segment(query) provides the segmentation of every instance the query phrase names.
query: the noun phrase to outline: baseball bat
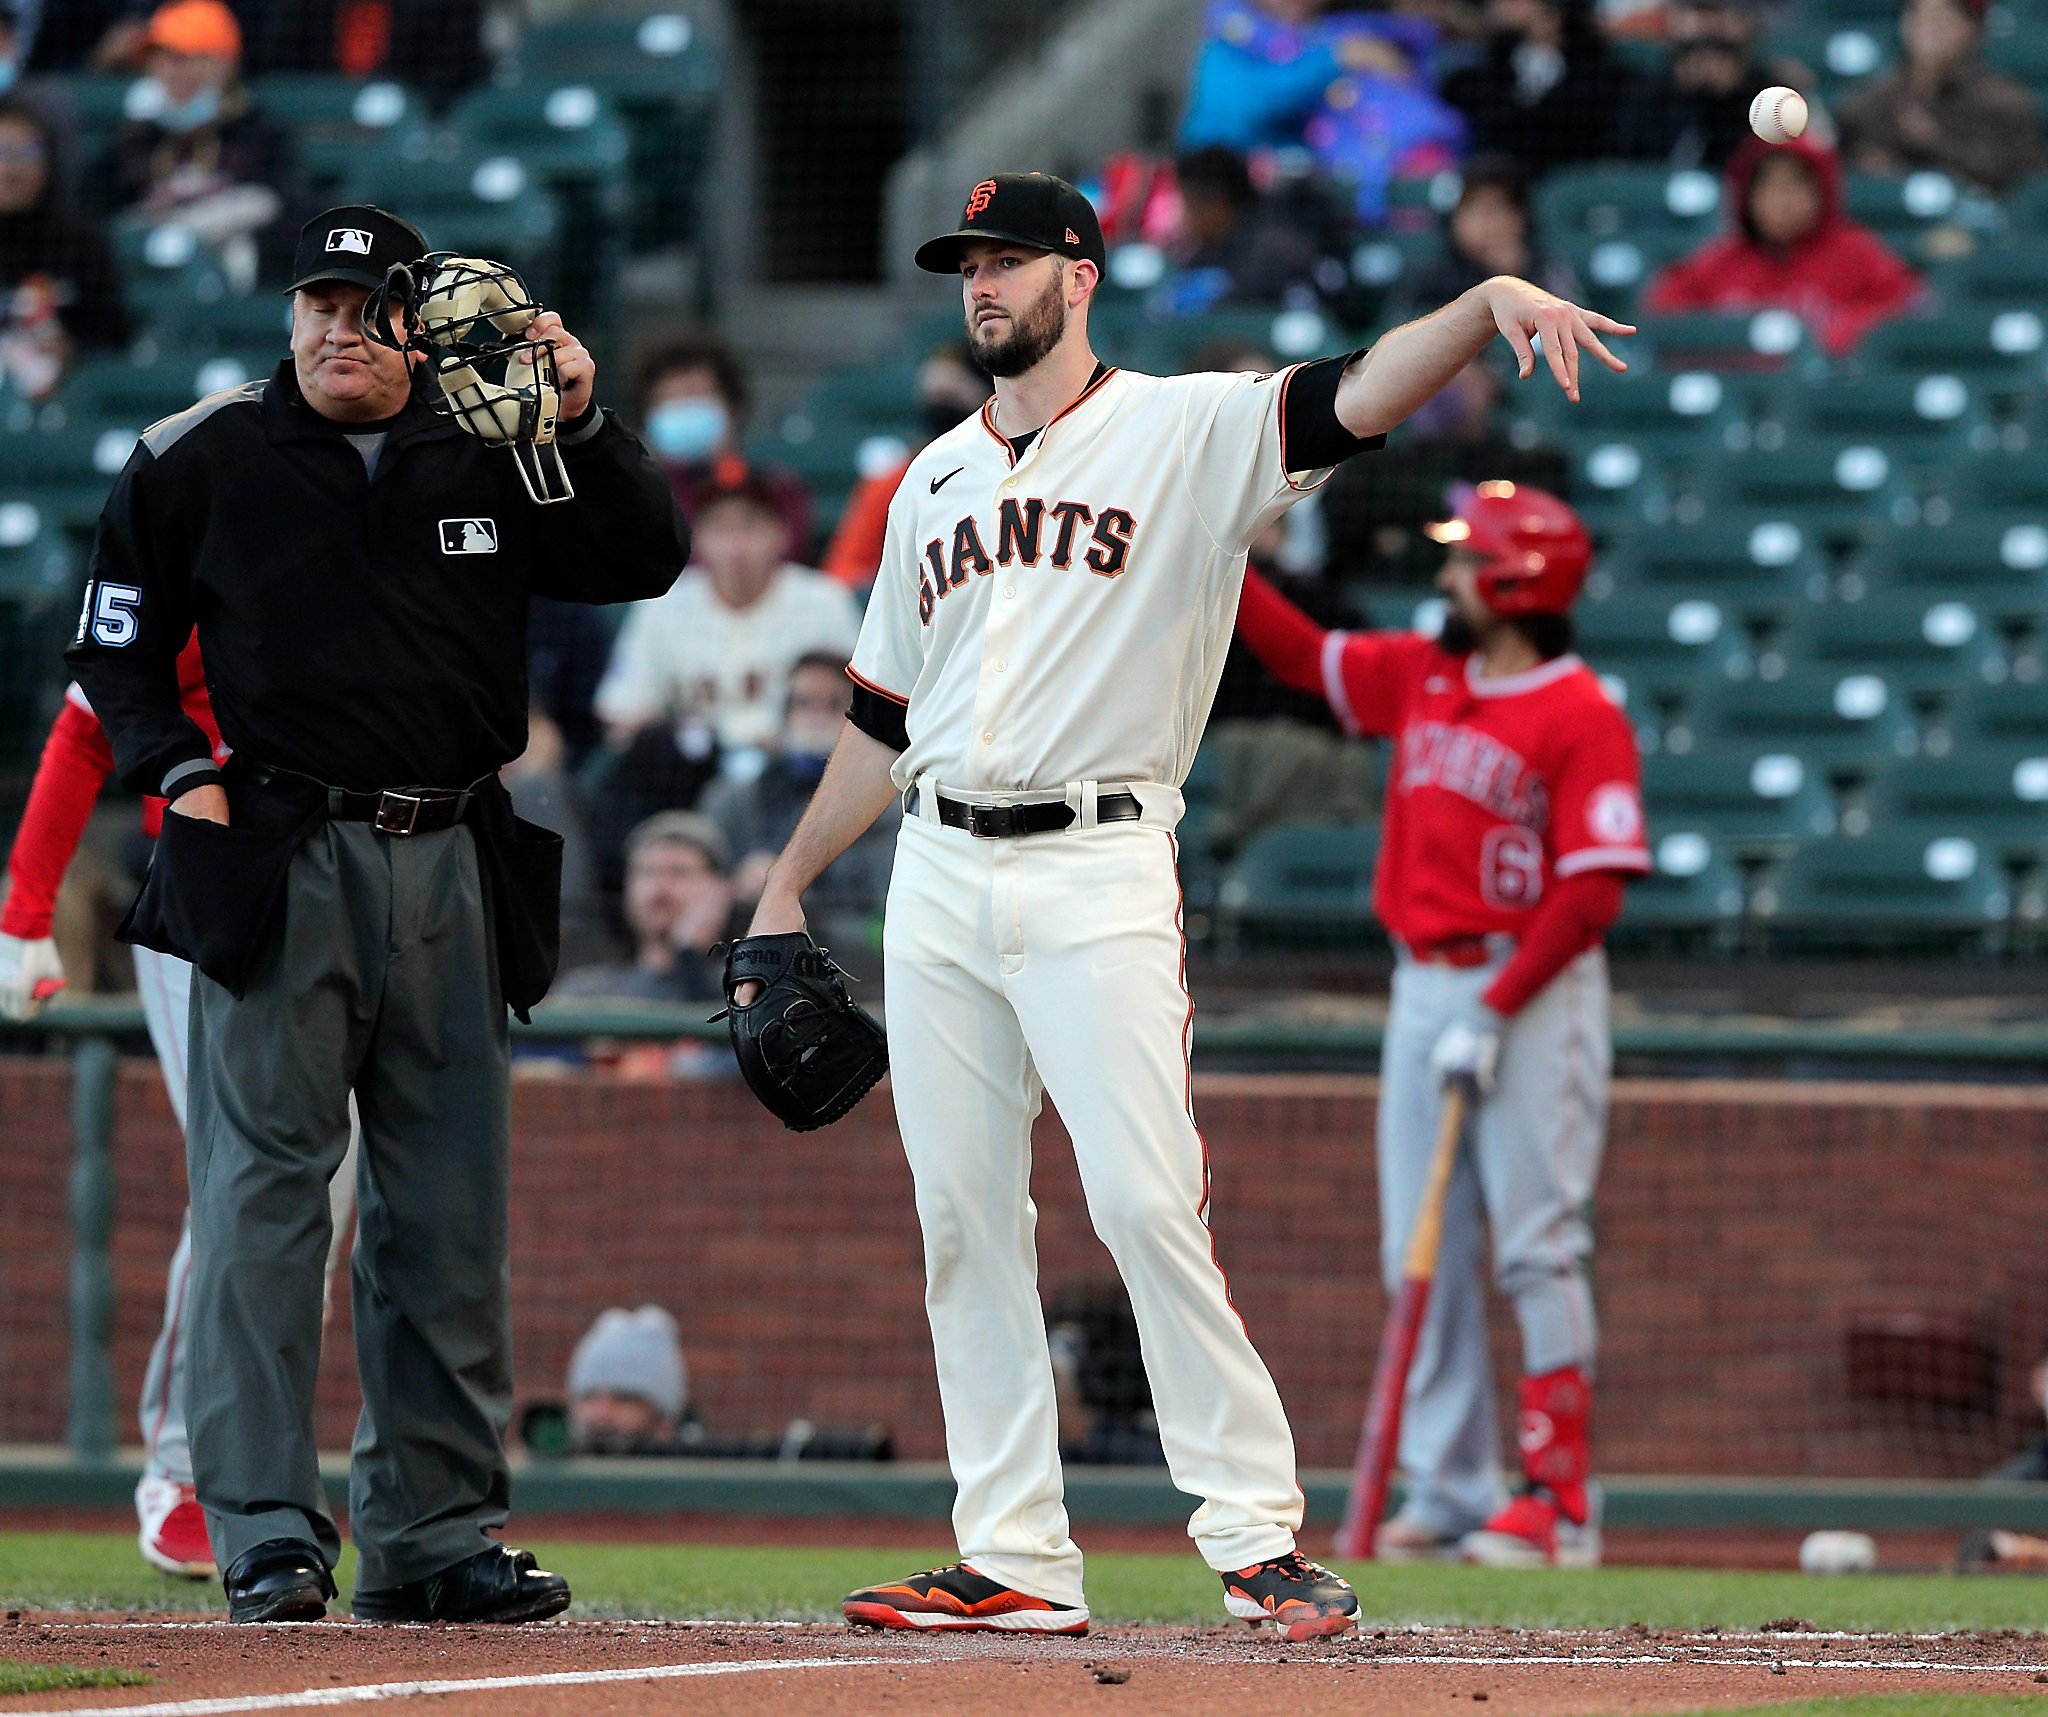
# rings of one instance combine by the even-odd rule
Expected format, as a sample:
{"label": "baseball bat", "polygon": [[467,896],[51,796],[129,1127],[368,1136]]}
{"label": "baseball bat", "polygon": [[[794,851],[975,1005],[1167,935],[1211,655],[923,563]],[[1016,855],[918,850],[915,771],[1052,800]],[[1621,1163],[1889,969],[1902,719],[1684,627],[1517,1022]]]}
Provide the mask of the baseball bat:
{"label": "baseball bat", "polygon": [[1374,1380],[1335,1550],[1339,1558],[1372,1558],[1374,1531],[1384,1511],[1398,1447],[1406,1383],[1430,1297],[1439,1257],[1445,1199],[1462,1136],[1466,1110],[1466,1092],[1455,1083],[1444,1092],[1439,1129],[1425,1192],[1409,1235],[1402,1280],[1383,1331]]}

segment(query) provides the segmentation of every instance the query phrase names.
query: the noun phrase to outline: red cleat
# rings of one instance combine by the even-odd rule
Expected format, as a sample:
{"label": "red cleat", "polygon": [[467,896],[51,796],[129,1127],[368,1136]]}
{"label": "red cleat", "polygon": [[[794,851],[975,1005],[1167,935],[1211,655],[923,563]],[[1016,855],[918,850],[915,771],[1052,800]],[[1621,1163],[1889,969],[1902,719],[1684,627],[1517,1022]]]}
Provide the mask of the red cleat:
{"label": "red cleat", "polygon": [[140,1526],[138,1544],[143,1560],[165,1573],[187,1579],[211,1580],[218,1574],[203,1515],[192,1486],[146,1473],[137,1486],[136,1503]]}

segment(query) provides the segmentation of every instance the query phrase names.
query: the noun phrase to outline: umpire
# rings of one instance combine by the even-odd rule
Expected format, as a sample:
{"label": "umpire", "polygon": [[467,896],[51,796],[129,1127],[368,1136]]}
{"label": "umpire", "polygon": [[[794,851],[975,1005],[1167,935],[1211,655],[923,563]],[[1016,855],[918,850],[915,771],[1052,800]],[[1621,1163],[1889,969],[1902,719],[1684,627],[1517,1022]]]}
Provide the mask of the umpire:
{"label": "umpire", "polygon": [[[352,1611],[374,1621],[526,1622],[567,1607],[567,1582],[486,1536],[506,1521],[510,1483],[502,1439],[510,1408],[507,1005],[523,1016],[550,984],[557,955],[560,837],[515,818],[495,772],[526,746],[525,637],[530,596],[603,603],[660,596],[686,563],[689,536],[665,478],[636,437],[592,401],[593,360],[549,311],[528,332],[554,346],[571,502],[535,506],[511,457],[431,408],[410,356],[364,338],[363,304],[391,266],[426,254],[421,233],[388,211],[360,206],[329,209],[302,230],[294,269],[290,356],[266,379],[212,396],[145,432],[102,513],[71,665],[111,738],[123,781],[172,801],[153,864],[123,934],[194,962],[188,1143],[194,1261],[189,1390],[194,1473],[234,1621],[314,1620],[324,1615],[340,1540],[326,1508],[312,1433],[330,1177],[348,1141],[347,1096],[355,1091],[364,1127],[352,1301],[363,1406],[353,1445],[349,1519],[361,1562]],[[230,760],[222,770],[179,705],[174,662],[195,623]]]}

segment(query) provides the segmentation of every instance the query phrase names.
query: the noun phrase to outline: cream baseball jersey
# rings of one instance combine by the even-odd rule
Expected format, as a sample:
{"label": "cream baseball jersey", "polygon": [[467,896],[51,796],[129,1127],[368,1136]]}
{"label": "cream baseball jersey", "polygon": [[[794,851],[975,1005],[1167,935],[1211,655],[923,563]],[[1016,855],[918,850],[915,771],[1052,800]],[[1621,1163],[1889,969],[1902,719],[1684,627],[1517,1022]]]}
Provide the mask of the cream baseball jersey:
{"label": "cream baseball jersey", "polygon": [[[902,746],[893,774],[900,788],[929,773],[942,786],[978,792],[1055,791],[1072,782],[1158,783],[1176,790],[1191,766],[1228,648],[1249,544],[1262,528],[1326,476],[1332,462],[1383,440],[1352,438],[1334,419],[1340,357],[1269,374],[1209,373],[1166,378],[1103,369],[1020,453],[995,427],[995,403],[930,444],[909,467],[890,510],[883,558],[849,672],[868,695],[902,707]],[[857,698],[856,721],[876,731]]]}
{"label": "cream baseball jersey", "polygon": [[1569,654],[1512,677],[1482,678],[1470,657],[1451,654],[1413,633],[1332,634],[1324,645],[1324,675],[1330,703],[1353,731],[1393,739],[1374,898],[1375,912],[1390,933],[1411,948],[1428,948],[1449,939],[1517,930],[1542,897],[1550,880],[1597,869],[1646,874],[1651,868],[1639,791],[1640,763],[1629,725],[1584,662]]}

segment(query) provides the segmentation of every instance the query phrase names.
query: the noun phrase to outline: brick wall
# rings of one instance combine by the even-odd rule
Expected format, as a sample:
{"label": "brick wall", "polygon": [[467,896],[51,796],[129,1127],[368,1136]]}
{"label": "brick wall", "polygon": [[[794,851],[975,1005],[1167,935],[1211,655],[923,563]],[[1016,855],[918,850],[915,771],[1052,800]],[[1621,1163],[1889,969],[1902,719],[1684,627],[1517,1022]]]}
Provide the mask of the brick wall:
{"label": "brick wall", "polygon": [[[1606,1336],[1598,1438],[1611,1471],[1899,1476],[1973,1471],[2027,1435],[2024,1368],[2048,1343],[2048,1094],[2003,1087],[1628,1081],[1619,1085],[1600,1199],[1598,1285]],[[521,1081],[516,1092],[514,1259],[521,1395],[554,1396],[578,1333],[604,1305],[656,1300],[678,1313],[701,1411],[721,1431],[768,1430],[799,1414],[826,1425],[887,1421],[910,1458],[940,1453],[915,1227],[886,1092],[826,1134],[786,1135],[734,1085],[647,1085],[581,1078]],[[1292,1412],[1307,1464],[1348,1462],[1384,1307],[1373,1278],[1372,1081],[1334,1076],[1199,1079],[1196,1108],[1211,1144],[1218,1254]],[[0,1058],[0,1442],[60,1440],[64,1429],[70,1069],[62,1059]],[[123,1068],[117,1143],[117,1378],[124,1415],[138,1387],[182,1206],[181,1146],[151,1062]],[[1842,1348],[1847,1321],[1866,1312],[1916,1312],[1981,1331],[2007,1356],[1996,1417],[1851,1401]],[[1109,1268],[1087,1226],[1065,1136],[1050,1113],[1040,1128],[1035,1186],[1045,1287]],[[323,1442],[344,1447],[353,1414],[346,1305],[338,1308],[319,1398]],[[1510,1375],[1512,1321],[1495,1305],[1496,1357]]]}

